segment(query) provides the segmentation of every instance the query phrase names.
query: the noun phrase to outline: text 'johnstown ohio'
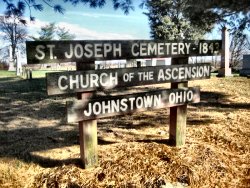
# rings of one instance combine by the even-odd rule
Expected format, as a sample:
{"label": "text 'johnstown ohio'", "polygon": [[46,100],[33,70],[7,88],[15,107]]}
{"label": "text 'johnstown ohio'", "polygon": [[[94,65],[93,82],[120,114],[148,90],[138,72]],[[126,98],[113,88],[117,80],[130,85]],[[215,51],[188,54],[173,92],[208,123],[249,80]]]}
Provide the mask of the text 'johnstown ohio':
{"label": "text 'johnstown ohio'", "polygon": [[104,117],[107,117],[115,115],[120,115],[137,111],[144,111],[148,109],[162,108],[174,106],[189,103],[196,103],[200,101],[200,91],[199,87],[195,87],[191,88],[175,89],[171,89],[160,90],[148,92],[138,93],[122,96],[117,96],[87,100],[80,100],[73,102],[67,102],[67,116],[68,122],[73,122]]}

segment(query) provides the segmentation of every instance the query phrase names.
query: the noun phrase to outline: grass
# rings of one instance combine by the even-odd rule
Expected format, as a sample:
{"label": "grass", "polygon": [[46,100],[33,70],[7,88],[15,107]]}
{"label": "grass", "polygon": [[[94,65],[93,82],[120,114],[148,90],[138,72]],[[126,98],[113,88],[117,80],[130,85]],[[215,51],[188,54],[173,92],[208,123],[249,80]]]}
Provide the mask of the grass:
{"label": "grass", "polygon": [[10,71],[0,70],[0,78],[13,77],[15,77],[15,72],[14,71]]}
{"label": "grass", "polygon": [[206,80],[200,80],[189,82],[189,86],[201,86],[201,103],[188,106],[187,134],[186,145],[182,147],[171,147],[168,143],[169,108],[143,112],[138,112],[131,115],[102,119],[98,121],[98,149],[99,165],[95,168],[85,170],[81,168],[78,138],[78,124],[66,124],[65,113],[65,102],[74,96],[63,96],[47,97],[46,92],[45,78],[35,79],[31,81],[13,77],[0,78],[0,187],[162,187],[166,187],[174,185],[181,187],[248,187],[250,183],[250,92],[249,79],[243,77],[213,78]]}
{"label": "grass", "polygon": [[[32,73],[32,78],[45,78],[46,74],[46,73],[53,72],[57,72],[59,71],[41,70],[33,70]],[[16,73],[17,72],[13,71],[0,70],[0,78],[3,78],[16,77]],[[25,78],[25,76],[22,77]]]}

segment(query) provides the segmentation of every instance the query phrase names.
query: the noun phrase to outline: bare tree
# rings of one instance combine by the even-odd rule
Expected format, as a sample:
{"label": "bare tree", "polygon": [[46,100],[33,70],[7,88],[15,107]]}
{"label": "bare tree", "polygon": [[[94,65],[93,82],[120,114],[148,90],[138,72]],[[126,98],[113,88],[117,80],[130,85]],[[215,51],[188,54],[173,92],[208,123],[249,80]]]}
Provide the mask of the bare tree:
{"label": "bare tree", "polygon": [[15,63],[16,63],[16,59],[17,57],[16,53],[18,45],[22,44],[26,38],[27,36],[27,31],[25,26],[26,22],[23,18],[24,10],[22,3],[18,2],[16,6],[14,6],[10,9],[7,11],[6,11],[4,16],[1,16],[0,23],[0,30],[3,34],[3,39],[9,42],[12,50],[12,54],[11,55]]}
{"label": "bare tree", "polygon": [[230,50],[231,54],[230,59],[230,63],[231,67],[236,67],[240,62],[243,57],[243,55],[247,53],[248,50],[249,52],[249,42],[246,34],[245,34],[240,31],[237,31],[231,34],[232,38],[230,46]]}

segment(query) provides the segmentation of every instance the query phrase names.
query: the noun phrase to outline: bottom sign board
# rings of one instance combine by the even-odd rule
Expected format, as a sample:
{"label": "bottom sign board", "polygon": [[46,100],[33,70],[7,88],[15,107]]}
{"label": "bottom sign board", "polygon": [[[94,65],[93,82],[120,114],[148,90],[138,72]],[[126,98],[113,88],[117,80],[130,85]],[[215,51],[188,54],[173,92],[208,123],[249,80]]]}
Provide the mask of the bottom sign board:
{"label": "bottom sign board", "polygon": [[200,91],[199,87],[190,87],[192,88],[170,89],[166,89],[126,95],[103,97],[93,99],[89,99],[77,100],[73,102],[67,102],[67,116],[68,122],[77,122],[79,121],[95,119],[117,115],[122,115],[138,111],[144,111],[150,109],[156,109],[181,105],[189,103],[196,103],[200,101]]}

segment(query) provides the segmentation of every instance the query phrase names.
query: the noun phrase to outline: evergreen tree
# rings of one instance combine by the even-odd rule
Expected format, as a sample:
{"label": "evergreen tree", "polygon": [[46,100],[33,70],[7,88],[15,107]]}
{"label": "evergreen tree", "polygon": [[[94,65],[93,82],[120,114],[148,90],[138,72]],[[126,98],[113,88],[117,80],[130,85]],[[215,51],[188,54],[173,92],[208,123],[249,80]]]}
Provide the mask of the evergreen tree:
{"label": "evergreen tree", "polygon": [[35,40],[47,41],[52,40],[55,38],[56,28],[55,23],[49,23],[48,25],[42,26],[40,31],[38,32],[39,36],[38,38],[32,38]]}
{"label": "evergreen tree", "polygon": [[46,25],[41,27],[40,31],[38,33],[39,37],[37,37],[31,36],[30,38],[37,41],[42,41],[59,40],[73,40],[75,37],[75,35],[71,34],[66,28],[62,27],[57,27],[55,23],[50,23]]}
{"label": "evergreen tree", "polygon": [[[186,6],[184,14],[191,19],[189,19],[192,25],[200,26],[202,28],[207,28],[215,23],[226,23],[231,25],[229,26],[235,30],[242,30],[246,29],[250,30],[250,0],[206,0],[208,1],[200,0],[186,0],[185,2]],[[53,8],[55,12],[64,13],[65,9],[63,8],[66,3],[69,3],[76,6],[82,5],[86,5],[93,8],[101,8],[105,6],[107,1],[105,0],[65,0],[59,3],[55,0],[19,0],[17,1],[23,5],[23,7],[29,7],[30,19],[32,20],[36,19],[32,15],[32,10],[44,11],[44,7],[48,8]],[[134,9],[133,0],[112,0],[113,5],[114,9],[121,9],[126,14],[127,14]],[[0,5],[5,5],[7,10],[11,9],[15,6],[12,0],[1,0]],[[152,0],[141,0],[141,7],[146,4]],[[155,0],[155,2],[163,3],[169,0]],[[177,1],[173,0],[172,2],[174,3]],[[237,23],[233,22],[237,19]]]}
{"label": "evergreen tree", "polygon": [[70,33],[69,30],[65,29],[67,28],[61,27],[57,27],[56,35],[57,34],[59,40],[73,40],[75,37],[75,35]]}
{"label": "evergreen tree", "polygon": [[188,0],[167,0],[163,1],[149,0],[145,4],[148,11],[149,12],[145,13],[148,17],[151,30],[151,37],[155,39],[181,40],[182,39],[199,39],[203,38],[204,34],[212,28],[212,24],[202,28],[191,24],[190,18],[188,16],[185,12],[189,7]]}

